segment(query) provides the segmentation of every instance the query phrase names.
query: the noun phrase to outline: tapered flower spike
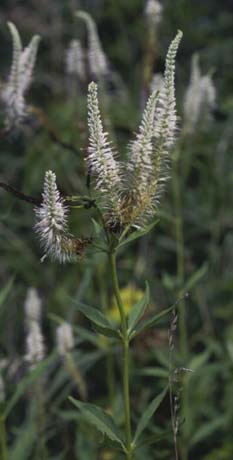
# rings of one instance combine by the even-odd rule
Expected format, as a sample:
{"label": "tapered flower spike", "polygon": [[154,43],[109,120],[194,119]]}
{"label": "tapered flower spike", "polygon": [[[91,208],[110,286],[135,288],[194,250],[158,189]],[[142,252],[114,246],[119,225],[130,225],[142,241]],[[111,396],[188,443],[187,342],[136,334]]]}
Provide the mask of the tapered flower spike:
{"label": "tapered flower spike", "polygon": [[66,322],[63,323],[57,327],[56,331],[57,347],[58,353],[62,356],[64,356],[74,348],[74,339],[73,332],[72,328],[70,324]]}
{"label": "tapered flower spike", "polygon": [[29,288],[27,292],[27,293],[24,306],[26,318],[29,324],[32,321],[39,321],[41,316],[41,300],[35,288]]}
{"label": "tapered flower spike", "polygon": [[81,44],[79,40],[75,39],[71,41],[66,53],[66,70],[68,75],[79,77],[77,78],[82,81],[86,79],[86,73],[84,61],[84,53]]}
{"label": "tapered flower spike", "polygon": [[194,133],[199,124],[200,128],[205,128],[212,117],[212,112],[216,104],[216,90],[210,75],[206,75],[202,76],[199,64],[199,56],[195,53],[192,58],[191,67],[191,72],[190,81],[185,95],[183,108],[184,114],[184,133],[190,134]]}
{"label": "tapered flower spike", "polygon": [[149,22],[153,25],[159,24],[161,22],[163,10],[163,6],[161,4],[158,0],[147,0],[145,11],[146,16]]}
{"label": "tapered flower spike", "polygon": [[96,177],[96,187],[102,197],[105,201],[106,206],[109,206],[111,210],[115,215],[119,214],[120,201],[121,179],[120,168],[119,164],[115,158],[113,150],[108,139],[108,134],[104,131],[100,113],[97,92],[97,84],[93,82],[89,84],[88,93],[88,116],[89,138],[89,143],[87,160],[90,170]]}
{"label": "tapered flower spike", "polygon": [[168,174],[168,168],[170,161],[170,152],[175,143],[177,130],[177,124],[178,120],[176,110],[175,85],[175,61],[179,45],[183,35],[182,31],[178,31],[177,35],[171,43],[168,50],[165,66],[164,81],[164,85],[159,95],[158,101],[158,105],[155,112],[155,122],[154,137],[155,137],[153,158],[154,170],[154,184],[155,188],[154,193],[154,202],[156,206],[159,203],[160,197],[163,191],[164,185],[169,177]]}
{"label": "tapered flower spike", "polygon": [[12,36],[13,44],[13,55],[10,76],[1,96],[6,108],[6,124],[7,128],[18,127],[28,112],[25,100],[25,94],[31,84],[33,71],[35,63],[40,37],[37,35],[32,38],[28,46],[23,50],[19,34],[14,24],[9,21],[8,26]]}
{"label": "tapered flower spike", "polygon": [[32,370],[45,356],[45,348],[43,335],[41,330],[40,323],[37,321],[32,321],[29,323],[28,332],[26,338],[26,352],[25,359],[29,364]]}
{"label": "tapered flower spike", "polygon": [[164,184],[168,178],[167,168],[170,155],[169,153],[175,141],[175,135],[177,127],[177,123],[175,93],[175,59],[178,47],[183,33],[179,31],[177,35],[170,45],[167,55],[163,85],[159,93],[155,90],[149,98],[143,117],[136,140],[130,146],[129,152],[130,154],[128,162],[130,172],[129,179],[129,183],[130,192],[126,198],[123,208],[123,215],[125,220],[132,223],[143,223],[145,220],[153,215],[158,204]]}
{"label": "tapered flower spike", "polygon": [[[128,220],[133,222],[138,220],[141,216],[142,212],[146,209],[151,198],[148,194],[147,188],[153,173],[153,163],[152,159],[153,151],[154,121],[156,105],[158,98],[158,93],[156,89],[150,96],[143,114],[141,123],[139,127],[139,131],[136,135],[136,139],[129,144],[127,168],[129,173],[127,178],[126,189],[126,198],[123,202],[122,211],[122,218],[127,224]],[[127,189],[130,189],[130,193],[127,193]]]}
{"label": "tapered flower spike", "polygon": [[97,28],[95,23],[92,17],[86,12],[82,11],[77,11],[76,16],[84,20],[86,23],[88,34],[88,61],[90,73],[92,78],[97,79],[97,80],[107,75],[109,71],[108,65],[107,58],[103,50],[101,42],[99,38]]}
{"label": "tapered flower spike", "polygon": [[155,73],[152,78],[151,85],[150,83],[150,88],[151,92],[152,92],[156,91],[160,93],[163,89],[164,85],[164,81],[163,76],[161,73]]}
{"label": "tapered flower spike", "polygon": [[34,227],[35,231],[37,232],[40,239],[41,245],[45,253],[42,260],[48,256],[54,261],[58,261],[62,263],[75,260],[76,257],[75,250],[76,245],[74,237],[68,233],[68,209],[58,191],[56,183],[56,176],[52,171],[48,171],[45,175],[43,198],[42,204],[39,207],[35,208],[36,220],[37,221]]}

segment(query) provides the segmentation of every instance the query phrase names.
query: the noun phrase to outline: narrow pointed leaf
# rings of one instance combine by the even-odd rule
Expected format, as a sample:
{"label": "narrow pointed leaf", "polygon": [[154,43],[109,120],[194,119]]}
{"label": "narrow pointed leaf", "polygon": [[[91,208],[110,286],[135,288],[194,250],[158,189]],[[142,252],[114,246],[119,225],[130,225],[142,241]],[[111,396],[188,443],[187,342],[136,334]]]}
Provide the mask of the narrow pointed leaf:
{"label": "narrow pointed leaf", "polygon": [[158,395],[151,402],[139,421],[135,434],[133,443],[136,444],[140,436],[145,429],[148,425],[152,417],[160,405],[164,398],[167,392],[168,387],[166,385],[166,388]]}
{"label": "narrow pointed leaf", "polygon": [[11,411],[28,388],[32,386],[34,382],[35,382],[41,377],[48,367],[53,361],[55,357],[54,353],[47,358],[42,361],[37,365],[35,369],[31,370],[29,374],[27,375],[19,382],[13,395],[8,402],[6,406],[4,411],[3,416],[6,420]]}
{"label": "narrow pointed leaf", "polygon": [[163,439],[171,436],[171,432],[170,430],[160,435],[156,434],[154,434],[148,437],[144,438],[140,441],[137,444],[137,448],[144,446],[154,445],[155,444],[159,442]]}
{"label": "narrow pointed leaf", "polygon": [[6,299],[11,289],[14,279],[15,278],[11,278],[5,285],[1,290],[0,293],[0,307],[2,307],[3,306]]}
{"label": "narrow pointed leaf", "polygon": [[94,325],[94,330],[98,333],[110,338],[115,338],[119,340],[121,338],[120,333],[116,330],[112,328],[103,327],[96,325]]}
{"label": "narrow pointed leaf", "polygon": [[84,403],[69,396],[69,400],[80,410],[81,414],[89,423],[93,425],[101,432],[105,435],[111,440],[116,442],[121,445],[122,449],[125,450],[124,443],[122,439],[121,434],[112,417],[108,414],[102,409],[92,404]]}
{"label": "narrow pointed leaf", "polygon": [[150,299],[149,285],[146,282],[146,288],[144,296],[135,304],[130,312],[128,319],[128,334],[131,334],[137,324],[144,313],[149,303]]}
{"label": "narrow pointed leaf", "polygon": [[206,274],[208,270],[208,264],[206,263],[204,263],[198,270],[194,272],[185,285],[183,290],[185,292],[189,291],[195,287],[195,285],[199,283],[199,282]]}
{"label": "narrow pointed leaf", "polygon": [[73,301],[76,305],[78,310],[87,318],[91,321],[96,329],[98,329],[98,332],[102,331],[102,334],[114,337],[118,337],[118,333],[117,331],[109,321],[107,317],[99,310],[96,308],[94,308],[73,299]]}
{"label": "narrow pointed leaf", "polygon": [[141,230],[137,230],[132,233],[124,240],[116,247],[120,248],[129,243],[147,234],[148,233],[158,224],[159,220],[158,218],[157,220],[156,220],[142,229]]}
{"label": "narrow pointed leaf", "polygon": [[174,309],[174,305],[170,307],[152,316],[152,317],[145,320],[137,325],[134,330],[131,334],[130,339],[134,338],[135,337],[147,329],[152,327],[156,325],[161,319],[167,315]]}

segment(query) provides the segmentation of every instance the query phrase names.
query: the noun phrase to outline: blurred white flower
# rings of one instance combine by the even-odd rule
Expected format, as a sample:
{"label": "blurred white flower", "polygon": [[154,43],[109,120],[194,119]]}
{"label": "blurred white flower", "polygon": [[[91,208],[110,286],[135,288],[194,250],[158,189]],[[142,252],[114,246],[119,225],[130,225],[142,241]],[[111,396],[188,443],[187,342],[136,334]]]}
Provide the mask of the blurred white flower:
{"label": "blurred white flower", "polygon": [[183,108],[184,114],[184,127],[183,129],[185,133],[194,133],[198,126],[202,129],[206,127],[212,118],[212,113],[216,103],[216,90],[210,75],[206,75],[202,76],[199,64],[199,58],[197,54],[192,57],[190,81],[184,97],[184,104]]}
{"label": "blurred white flower", "polygon": [[66,355],[67,352],[71,351],[74,347],[74,341],[73,332],[72,328],[70,324],[66,322],[63,323],[57,327],[56,331],[57,347],[58,353],[62,356]]}
{"label": "blurred white flower", "polygon": [[155,24],[159,24],[161,22],[163,10],[163,6],[161,4],[158,0],[147,0],[147,2],[145,8],[145,13],[148,20],[150,22],[155,25]]}
{"label": "blurred white flower", "polygon": [[44,339],[42,334],[40,325],[38,321],[31,321],[28,326],[28,332],[26,338],[26,351],[25,360],[29,363],[31,368],[33,368],[44,358],[45,354],[45,352]]}
{"label": "blurred white flower", "polygon": [[19,34],[14,24],[10,22],[8,24],[12,36],[13,44],[13,55],[10,75],[7,83],[5,86],[1,96],[6,108],[6,125],[9,129],[15,126],[18,127],[26,115],[27,113],[27,108],[25,100],[25,94],[31,84],[33,71],[35,63],[40,37],[37,35],[32,38],[28,46],[23,50]]}
{"label": "blurred white flower", "polygon": [[68,75],[77,76],[81,81],[85,80],[86,75],[85,64],[84,54],[80,41],[76,39],[73,39],[70,43],[68,48],[66,52],[66,70]]}
{"label": "blurred white flower", "polygon": [[88,13],[83,11],[76,12],[76,16],[84,20],[86,23],[88,35],[88,47],[87,54],[90,73],[91,77],[95,79],[103,78],[108,74],[109,70],[108,62],[99,37],[96,25],[92,17]]}
{"label": "blurred white flower", "polygon": [[24,306],[25,310],[25,314],[28,322],[29,322],[33,320],[35,321],[39,321],[41,316],[41,300],[35,288],[29,288],[27,292],[27,293]]}

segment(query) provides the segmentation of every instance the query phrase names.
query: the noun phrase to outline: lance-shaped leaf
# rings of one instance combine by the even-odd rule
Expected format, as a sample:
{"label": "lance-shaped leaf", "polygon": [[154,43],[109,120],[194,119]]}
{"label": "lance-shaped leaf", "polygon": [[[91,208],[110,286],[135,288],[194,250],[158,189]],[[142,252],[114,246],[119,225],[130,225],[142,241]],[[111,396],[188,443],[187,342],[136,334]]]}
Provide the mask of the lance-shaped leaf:
{"label": "lance-shaped leaf", "polygon": [[133,442],[136,445],[139,438],[142,433],[148,425],[152,417],[160,405],[164,398],[167,392],[168,387],[166,385],[166,387],[160,394],[155,397],[149,405],[146,410],[143,414],[138,423]]}
{"label": "lance-shaped leaf", "polygon": [[121,434],[112,417],[99,407],[95,405],[87,403],[84,403],[69,396],[69,400],[80,410],[82,416],[91,424],[110,439],[110,440],[115,442],[121,445],[123,451],[125,451],[125,446]]}
{"label": "lance-shaped leaf", "polygon": [[172,306],[156,314],[140,323],[136,326],[134,330],[131,334],[130,339],[132,339],[147,329],[152,327],[156,325],[160,320],[168,314],[174,309],[174,305],[172,305]]}
{"label": "lance-shaped leaf", "polygon": [[130,335],[133,331],[135,327],[144,313],[149,303],[150,297],[149,286],[147,282],[146,284],[146,288],[144,296],[135,304],[130,312],[128,319],[128,334]]}
{"label": "lance-shaped leaf", "polygon": [[148,233],[159,223],[159,219],[156,219],[156,220],[149,224],[143,228],[139,230],[136,230],[130,234],[127,238],[123,240],[118,244],[117,248],[120,248],[124,246],[141,237],[142,237]]}
{"label": "lance-shaped leaf", "polygon": [[106,336],[111,337],[118,338],[118,340],[120,336],[118,330],[114,328],[112,324],[104,314],[99,310],[76,300],[74,299],[71,300],[76,304],[78,310],[87,318],[91,321],[96,331]]}
{"label": "lance-shaped leaf", "polygon": [[19,400],[29,387],[31,387],[44,373],[47,369],[53,362],[55,358],[55,354],[51,354],[48,358],[45,359],[41,362],[27,375],[17,384],[16,390],[8,402],[3,413],[3,417],[6,419],[12,410]]}

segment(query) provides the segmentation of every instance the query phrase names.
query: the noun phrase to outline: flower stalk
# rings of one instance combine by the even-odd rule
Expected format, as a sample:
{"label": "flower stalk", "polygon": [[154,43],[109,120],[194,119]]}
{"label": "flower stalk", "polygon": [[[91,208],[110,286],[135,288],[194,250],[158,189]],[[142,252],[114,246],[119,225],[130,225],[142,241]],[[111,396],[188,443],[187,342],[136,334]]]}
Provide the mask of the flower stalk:
{"label": "flower stalk", "polygon": [[110,260],[111,271],[114,293],[119,311],[121,319],[122,344],[123,350],[123,394],[124,402],[125,424],[125,429],[126,441],[127,453],[126,460],[133,460],[132,454],[131,435],[131,421],[130,408],[129,385],[129,341],[127,331],[127,325],[126,316],[124,311],[124,307],[121,298],[116,265],[116,252],[112,251],[109,256]]}

